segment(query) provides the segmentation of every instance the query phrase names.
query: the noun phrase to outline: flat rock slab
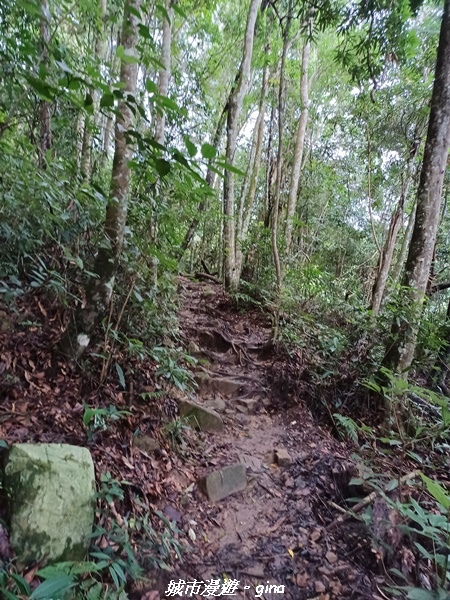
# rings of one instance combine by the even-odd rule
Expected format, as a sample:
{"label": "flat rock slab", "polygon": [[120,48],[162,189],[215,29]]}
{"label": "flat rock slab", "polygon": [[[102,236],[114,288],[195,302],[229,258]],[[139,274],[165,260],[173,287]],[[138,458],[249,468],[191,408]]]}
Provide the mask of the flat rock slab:
{"label": "flat rock slab", "polygon": [[233,494],[243,490],[247,487],[246,465],[239,463],[224,467],[211,473],[199,481],[199,484],[206,494],[211,502],[219,501]]}
{"label": "flat rock slab", "polygon": [[236,379],[214,375],[204,372],[196,372],[195,377],[198,387],[198,393],[202,396],[213,393],[217,393],[226,396],[232,395],[240,390],[245,385],[243,381]]}
{"label": "flat rock slab", "polygon": [[10,451],[5,468],[5,485],[11,495],[11,542],[19,562],[25,564],[43,559],[47,562],[66,561],[80,561],[84,559],[89,545],[94,519],[95,491],[95,481],[94,466],[88,449],[64,444],[15,444]]}
{"label": "flat rock slab", "polygon": [[199,428],[203,431],[212,433],[217,432],[222,432],[224,428],[223,419],[214,410],[183,399],[179,404],[180,415],[188,420],[193,427]]}

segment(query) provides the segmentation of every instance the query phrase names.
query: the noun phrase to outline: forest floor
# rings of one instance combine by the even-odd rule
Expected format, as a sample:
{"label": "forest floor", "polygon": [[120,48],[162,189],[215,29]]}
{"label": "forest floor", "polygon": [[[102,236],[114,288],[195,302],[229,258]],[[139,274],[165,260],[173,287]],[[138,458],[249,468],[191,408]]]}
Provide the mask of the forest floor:
{"label": "forest floor", "polygon": [[[225,424],[225,432],[208,435],[202,457],[194,469],[195,480],[222,466],[241,463],[247,467],[248,484],[245,490],[216,503],[210,503],[200,494],[185,510],[183,521],[197,524],[196,541],[182,572],[173,574],[191,581],[205,581],[225,577],[239,582],[238,598],[280,598],[329,600],[333,598],[359,599],[387,598],[380,590],[384,577],[376,574],[381,567],[363,526],[348,521],[330,530],[326,528],[337,519],[336,503],[341,503],[351,477],[358,470],[351,457],[352,445],[340,441],[315,421],[304,400],[299,397],[293,406],[283,402],[283,393],[268,375],[276,368],[277,354],[265,345],[270,337],[270,321],[257,310],[240,312],[233,308],[219,286],[209,282],[199,283],[184,279],[179,282],[183,306],[179,314],[182,334],[202,366],[197,401],[220,410]],[[285,586],[284,594],[265,592],[270,584]]]}
{"label": "forest floor", "polygon": [[[87,358],[83,369],[70,367],[54,350],[63,328],[57,303],[51,303],[35,294],[20,299],[11,315],[0,310],[0,439],[9,444],[20,442],[61,442],[87,446],[93,457],[99,482],[101,474],[110,473],[110,480],[126,481],[124,500],[117,499],[113,513],[99,513],[99,524],[108,529],[115,515],[120,525],[143,518],[145,506],[162,511],[166,518],[175,522],[188,549],[181,562],[170,561],[171,572],[162,571],[128,591],[131,599],[156,600],[165,596],[171,580],[192,582],[180,597],[203,598],[200,583],[209,580],[240,581],[235,595],[228,597],[305,600],[358,599],[362,600],[390,598],[382,588],[386,583],[382,549],[375,547],[365,525],[353,519],[337,522],[346,498],[352,495],[349,480],[358,473],[357,445],[337,439],[327,427],[320,425],[310,412],[305,397],[287,398],[282,382],[286,354],[266,345],[271,335],[269,318],[257,309],[237,310],[219,285],[179,277],[179,337],[188,353],[199,360],[191,369],[199,385],[193,400],[214,409],[223,420],[224,431],[212,433],[196,432],[179,424],[177,404],[184,395],[174,388],[155,390],[155,365],[122,362],[122,378],[113,361],[122,360],[113,347],[106,348],[113,358],[107,365],[99,352]],[[246,466],[247,484],[245,489],[216,502],[210,502],[197,483],[211,471],[239,463]],[[119,420],[105,418],[85,424],[86,405],[92,408],[115,406],[119,410],[130,411]],[[11,554],[0,527],[0,559],[6,560]],[[132,540],[138,557],[146,543],[145,534]],[[152,448],[137,445],[138,435],[151,436]],[[37,568],[34,564],[25,575],[32,584]],[[110,375],[106,383],[97,375],[108,367]],[[102,549],[109,544],[106,536],[98,542]],[[279,590],[266,591],[271,584]],[[360,498],[369,492],[360,489]]]}

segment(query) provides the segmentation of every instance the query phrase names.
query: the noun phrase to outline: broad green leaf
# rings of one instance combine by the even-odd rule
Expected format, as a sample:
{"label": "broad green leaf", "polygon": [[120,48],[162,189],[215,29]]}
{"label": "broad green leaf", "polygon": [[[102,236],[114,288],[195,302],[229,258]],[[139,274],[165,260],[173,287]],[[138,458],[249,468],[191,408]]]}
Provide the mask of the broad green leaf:
{"label": "broad green leaf", "polygon": [[94,112],[94,103],[92,95],[88,92],[85,97],[84,103],[84,107],[88,113],[92,115]]}
{"label": "broad green leaf", "polygon": [[30,600],[58,600],[69,590],[76,584],[73,578],[67,575],[62,575],[53,579],[48,579],[39,585],[30,596]]}
{"label": "broad green leaf", "polygon": [[149,93],[154,94],[158,93],[158,87],[152,80],[148,79],[147,79],[145,83],[145,85],[146,89]]}
{"label": "broad green leaf", "polygon": [[170,163],[166,160],[161,158],[157,158],[154,160],[156,171],[157,169],[158,174],[162,177],[166,176],[170,171],[171,167]]}
{"label": "broad green leaf", "polygon": [[189,156],[194,157],[197,153],[197,148],[193,142],[192,142],[188,136],[185,136],[184,139],[185,144],[189,154]]}
{"label": "broad green leaf", "polygon": [[432,480],[422,473],[420,475],[426,486],[428,492],[432,495],[435,500],[445,508],[445,510],[449,510],[450,506],[450,496],[447,492],[439,483]]}
{"label": "broad green leaf", "polygon": [[236,167],[226,162],[222,161],[217,161],[217,166],[221,167],[231,172],[239,175],[244,176],[244,175],[243,171],[242,171]]}
{"label": "broad green leaf", "polygon": [[206,142],[202,144],[201,149],[201,153],[203,157],[204,158],[208,159],[212,159],[216,157],[217,151],[215,147],[210,144]]}
{"label": "broad green leaf", "polygon": [[104,94],[100,100],[100,107],[112,107],[114,106],[115,98],[113,94],[109,92]]}
{"label": "broad green leaf", "polygon": [[434,591],[423,590],[418,588],[409,591],[407,597],[410,600],[438,600],[438,597]]}
{"label": "broad green leaf", "polygon": [[442,419],[445,427],[449,427],[450,425],[450,410],[447,404],[446,404],[442,406]]}
{"label": "broad green leaf", "polygon": [[28,75],[27,80],[37,95],[42,99],[49,102],[52,102],[54,98],[54,91],[51,86],[50,86],[44,81],[34,77]]}

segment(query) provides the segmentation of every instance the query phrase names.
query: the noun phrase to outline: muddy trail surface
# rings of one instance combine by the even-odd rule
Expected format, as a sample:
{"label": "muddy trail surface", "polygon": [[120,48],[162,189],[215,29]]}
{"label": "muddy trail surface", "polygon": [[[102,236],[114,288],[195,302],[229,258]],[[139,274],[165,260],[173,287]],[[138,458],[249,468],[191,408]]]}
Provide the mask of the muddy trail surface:
{"label": "muddy trail surface", "polygon": [[[369,541],[361,525],[348,521],[336,526],[338,502],[342,505],[352,468],[351,449],[315,422],[304,401],[300,399],[288,408],[283,405],[283,394],[271,383],[268,373],[273,372],[276,350],[267,348],[266,343],[270,336],[270,323],[259,311],[241,313],[233,308],[220,287],[211,282],[197,283],[183,277],[178,285],[183,303],[179,315],[181,331],[189,350],[200,362],[193,368],[198,385],[195,402],[213,411],[213,418],[219,415],[224,427],[205,436],[203,451],[193,466],[196,481],[217,471],[203,491],[197,486],[183,516],[183,524],[190,524],[193,550],[186,558],[182,571],[172,574],[172,581],[182,581],[178,590],[183,597],[202,598],[209,593],[225,597],[279,599],[379,599],[388,597],[382,590],[384,581]],[[177,586],[173,583],[167,596],[175,595]],[[238,490],[224,498],[219,497],[234,489]]]}

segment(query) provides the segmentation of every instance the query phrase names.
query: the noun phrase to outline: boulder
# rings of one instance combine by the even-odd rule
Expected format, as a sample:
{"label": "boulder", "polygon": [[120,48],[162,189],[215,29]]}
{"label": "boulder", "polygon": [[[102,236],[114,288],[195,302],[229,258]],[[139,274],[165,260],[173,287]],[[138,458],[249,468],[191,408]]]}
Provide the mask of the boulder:
{"label": "boulder", "polygon": [[43,559],[47,562],[68,561],[80,561],[84,559],[89,545],[94,519],[95,491],[95,481],[94,466],[88,449],[64,444],[16,444],[10,449],[5,468],[5,485],[10,494],[11,542],[19,562],[25,564]]}
{"label": "boulder", "polygon": [[214,433],[223,431],[224,427],[223,420],[214,410],[194,403],[189,401],[184,400],[180,402],[179,407],[180,415],[188,420],[193,427],[197,427],[203,431]]}
{"label": "boulder", "polygon": [[227,466],[219,470],[214,471],[199,481],[200,486],[206,494],[211,502],[222,500],[230,495],[245,489],[247,485],[246,468],[242,463]]}

